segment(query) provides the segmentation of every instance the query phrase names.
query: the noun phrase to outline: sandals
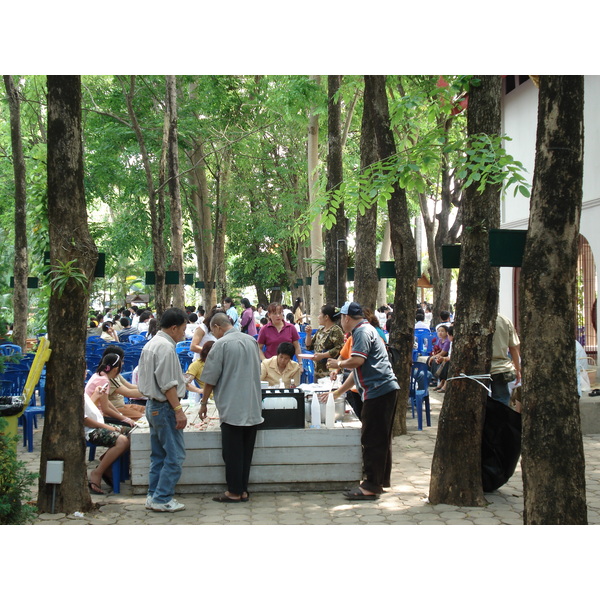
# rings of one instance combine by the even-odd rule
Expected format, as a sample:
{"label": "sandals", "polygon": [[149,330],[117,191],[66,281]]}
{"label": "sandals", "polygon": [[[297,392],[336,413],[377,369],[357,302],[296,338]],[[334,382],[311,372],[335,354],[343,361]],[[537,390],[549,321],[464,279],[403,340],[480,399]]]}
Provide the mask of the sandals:
{"label": "sandals", "polygon": [[90,480],[88,483],[88,487],[90,491],[91,494],[98,495],[104,495],[106,494],[102,491],[101,486]]}
{"label": "sandals", "polygon": [[365,494],[361,488],[357,486],[357,487],[351,489],[345,492],[344,493],[344,497],[350,500],[358,500],[373,501],[379,499],[379,494]]}
{"label": "sandals", "polygon": [[600,389],[596,388],[598,389],[594,389],[588,394],[591,398],[592,397],[600,396]]}
{"label": "sandals", "polygon": [[218,496],[214,497],[213,496],[213,501],[223,503],[238,503],[242,502],[242,499],[235,499],[228,496],[224,493]]}

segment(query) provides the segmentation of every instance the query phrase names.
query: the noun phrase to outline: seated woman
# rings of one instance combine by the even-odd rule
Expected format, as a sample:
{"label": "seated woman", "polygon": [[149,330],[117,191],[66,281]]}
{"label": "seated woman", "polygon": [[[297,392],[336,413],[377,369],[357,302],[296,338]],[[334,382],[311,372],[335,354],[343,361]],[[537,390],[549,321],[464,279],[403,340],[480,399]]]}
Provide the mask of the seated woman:
{"label": "seated woman", "polygon": [[[103,357],[109,354],[117,354],[120,358],[117,375],[109,377],[110,384],[108,394],[109,401],[117,411],[135,421],[145,415],[145,405],[146,401],[136,385],[128,382],[121,373],[123,367],[124,353],[123,349],[117,346],[109,346],[104,350]],[[124,397],[137,401],[137,403],[125,404]]]}
{"label": "seated woman", "polygon": [[130,426],[135,425],[134,421],[112,405],[108,399],[108,394],[110,387],[110,379],[115,377],[120,373],[120,369],[122,362],[120,356],[115,353],[108,353],[103,356],[97,369],[86,385],[85,392],[90,397],[99,386],[104,391],[100,398],[100,407],[104,418],[107,422],[118,423],[124,423]]}
{"label": "seated woman", "polygon": [[[289,342],[283,342],[278,346],[276,355],[261,362],[261,381],[268,381],[270,386],[279,386],[282,380],[285,388],[294,387],[299,384],[302,371],[302,367],[296,362],[291,360],[296,352],[293,344]],[[292,380],[294,384],[292,387]]]}
{"label": "seated woman", "polygon": [[202,389],[196,385],[201,383],[201,375],[205,365],[206,359],[211,349],[215,342],[210,340],[203,345],[199,354],[200,358],[192,362],[188,368],[185,377],[187,391],[188,390],[202,395]]}
{"label": "seated woman", "polygon": [[453,335],[453,328],[451,325],[448,329],[448,339],[450,343],[447,355],[443,356],[438,355],[434,360],[438,367],[434,367],[436,375],[438,379],[438,385],[433,389],[444,394],[446,391],[446,381],[448,377],[449,365],[451,358]]}
{"label": "seated woman", "polygon": [[431,372],[433,373],[437,370],[437,366],[439,363],[437,359],[448,355],[448,351],[450,348],[450,341],[448,337],[448,331],[449,327],[445,325],[438,325],[436,332],[438,337],[432,353],[427,360],[427,364]]}
{"label": "seated woman", "polygon": [[200,353],[203,345],[209,341],[215,342],[216,339],[210,330],[210,321],[217,312],[221,312],[225,313],[225,309],[214,307],[204,319],[200,326],[195,331],[190,346],[190,351],[195,353],[195,360],[199,360]]}
{"label": "seated woman", "polygon": [[101,329],[101,333],[100,337],[105,341],[110,342],[119,342],[118,336],[116,332],[113,327],[112,321],[106,321],[102,323]]}
{"label": "seated woman", "polygon": [[112,488],[113,484],[110,472],[111,464],[129,449],[130,443],[127,435],[130,430],[129,427],[106,424],[100,405],[107,400],[107,395],[101,386],[97,386],[90,397],[86,392],[84,396],[84,418],[83,422],[86,440],[98,446],[103,446],[109,449],[101,456],[99,465],[89,474],[88,486],[91,494],[104,495],[101,486],[102,479]]}
{"label": "seated woman", "polygon": [[327,359],[332,358],[337,358],[344,344],[345,338],[344,333],[340,327],[334,322],[333,317],[336,312],[335,308],[331,305],[322,305],[318,318],[319,328],[313,338],[311,325],[305,327],[306,336],[305,341],[306,348],[314,351],[313,360],[315,363],[315,380],[329,376],[329,371],[327,367]]}
{"label": "seated woman", "polygon": [[150,319],[153,318],[152,312],[148,310],[144,310],[140,315],[137,327],[140,334],[145,334],[148,332]]}

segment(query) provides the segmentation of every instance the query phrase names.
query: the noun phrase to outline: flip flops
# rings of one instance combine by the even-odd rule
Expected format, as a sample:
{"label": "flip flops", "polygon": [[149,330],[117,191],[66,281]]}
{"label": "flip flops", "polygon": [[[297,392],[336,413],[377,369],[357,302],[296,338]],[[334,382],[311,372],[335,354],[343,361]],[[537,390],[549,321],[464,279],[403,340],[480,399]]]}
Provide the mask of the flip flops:
{"label": "flip flops", "polygon": [[379,494],[365,494],[360,487],[356,487],[344,492],[344,497],[350,500],[369,501],[373,501],[379,499]]}
{"label": "flip flops", "polygon": [[600,396],[600,389],[593,389],[588,395],[591,397],[593,397]]}
{"label": "flip flops", "polygon": [[91,494],[98,495],[105,495],[100,486],[100,485],[97,484],[91,481],[88,482],[88,487],[90,491]]}

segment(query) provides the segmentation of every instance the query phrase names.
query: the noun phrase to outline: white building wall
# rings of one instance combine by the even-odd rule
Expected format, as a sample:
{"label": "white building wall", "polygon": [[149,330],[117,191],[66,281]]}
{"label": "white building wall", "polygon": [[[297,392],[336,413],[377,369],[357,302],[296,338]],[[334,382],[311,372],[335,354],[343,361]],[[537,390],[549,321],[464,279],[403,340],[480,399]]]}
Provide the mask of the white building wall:
{"label": "white building wall", "polygon": [[[580,230],[590,244],[596,263],[600,265],[600,76],[585,76],[584,83],[585,98],[584,113],[584,170],[583,203]],[[516,160],[521,162],[527,171],[526,176],[531,185],[534,169],[537,121],[538,90],[529,79],[504,97],[502,125],[503,133],[513,139],[506,142],[506,150]],[[510,189],[502,201],[501,227],[511,229],[526,229],[528,224],[529,200],[519,194],[515,197]],[[500,299],[499,310],[513,320],[513,268],[501,268]]]}

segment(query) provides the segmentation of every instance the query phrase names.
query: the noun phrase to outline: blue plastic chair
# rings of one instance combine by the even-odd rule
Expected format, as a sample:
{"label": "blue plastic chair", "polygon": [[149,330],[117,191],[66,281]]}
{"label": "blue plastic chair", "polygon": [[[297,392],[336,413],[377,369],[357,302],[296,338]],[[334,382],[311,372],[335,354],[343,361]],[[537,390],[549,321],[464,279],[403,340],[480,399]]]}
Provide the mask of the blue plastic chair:
{"label": "blue plastic chair", "polygon": [[305,331],[301,330],[301,332],[299,334],[299,342],[301,349],[303,352],[307,350],[305,343],[306,335]]}
{"label": "blue plastic chair", "polygon": [[432,354],[433,344],[437,336],[429,331],[425,329],[418,329],[414,331],[414,336],[417,343],[417,351],[419,356],[428,356]]}
{"label": "blue plastic chair", "polygon": [[191,346],[191,340],[187,341],[178,342],[176,345],[176,351],[178,354],[189,351]]}
{"label": "blue plastic chair", "polygon": [[146,337],[142,335],[136,334],[134,334],[129,336],[129,343],[132,344],[144,344],[148,341]]}
{"label": "blue plastic chair", "polygon": [[416,410],[417,415],[418,427],[419,432],[423,429],[423,419],[422,415],[423,409],[423,403],[425,403],[426,421],[428,427],[431,427],[431,420],[429,391],[430,371],[425,363],[413,362],[411,369],[409,398],[411,403],[412,415],[414,419]]}
{"label": "blue plastic chair", "polygon": [[7,356],[9,356],[15,354],[22,354],[22,348],[19,346],[15,344],[2,344],[4,345],[0,345],[0,354]]}
{"label": "blue plastic chair", "polygon": [[45,406],[33,406],[29,404],[22,415],[23,433],[23,446],[27,446],[28,452],[33,452],[33,435],[34,427],[37,428],[37,416],[45,416]]}
{"label": "blue plastic chair", "polygon": [[178,355],[182,370],[185,373],[193,360],[193,354],[188,351],[181,351]]}
{"label": "blue plastic chair", "polygon": [[314,383],[314,362],[309,359],[302,359],[303,371],[301,377],[301,383]]}
{"label": "blue plastic chair", "polygon": [[[120,493],[120,483],[129,479],[130,451],[128,450],[111,464],[113,483],[113,493],[118,494]],[[89,461],[93,461],[95,458],[95,454],[97,446],[90,441],[86,441],[86,446],[90,448],[89,455]]]}

